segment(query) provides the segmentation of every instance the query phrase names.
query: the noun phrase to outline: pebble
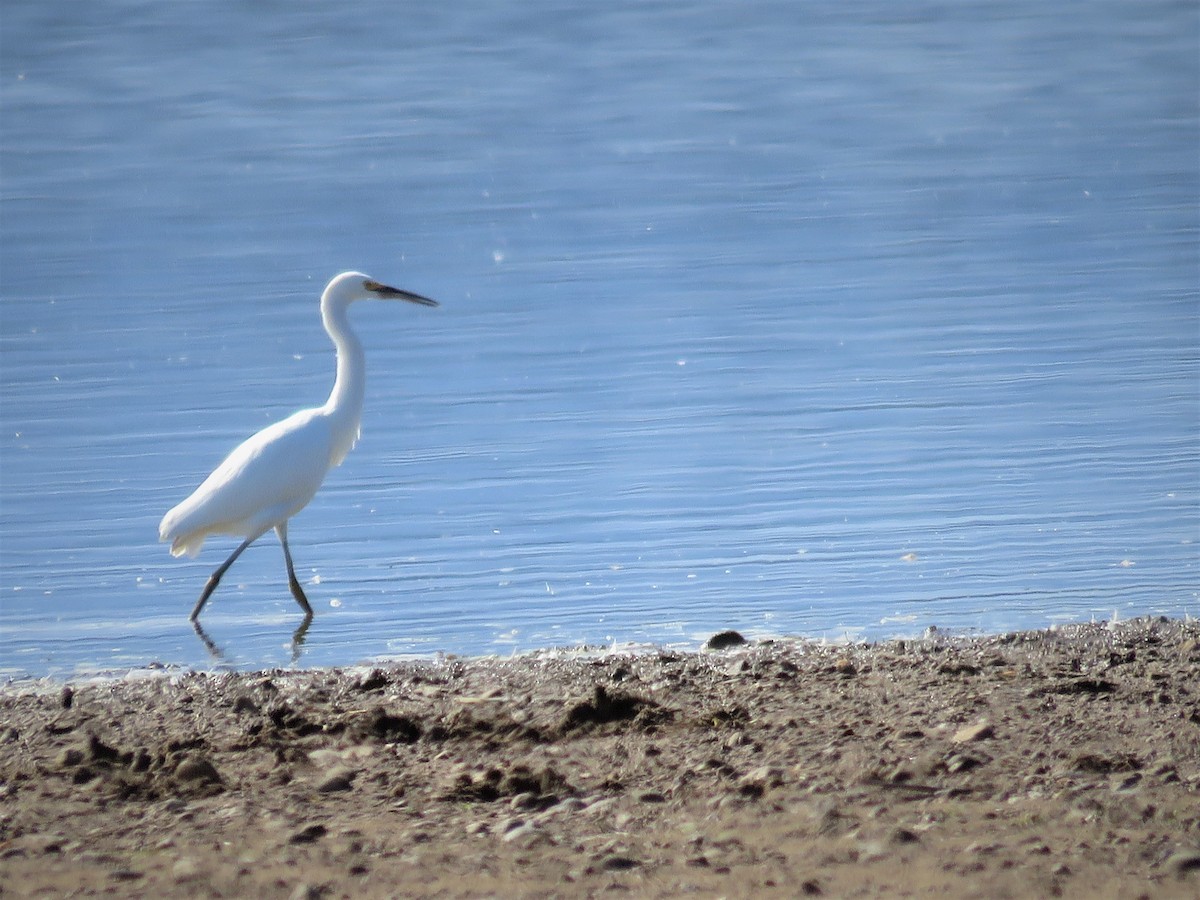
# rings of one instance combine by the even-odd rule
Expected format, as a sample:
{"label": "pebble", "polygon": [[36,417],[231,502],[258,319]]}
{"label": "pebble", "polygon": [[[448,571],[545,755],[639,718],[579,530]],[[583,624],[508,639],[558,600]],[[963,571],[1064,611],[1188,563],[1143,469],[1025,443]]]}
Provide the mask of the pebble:
{"label": "pebble", "polygon": [[615,805],[615,799],[610,797],[598,799],[589,803],[583,808],[582,812],[588,815],[594,815],[608,810]]}
{"label": "pebble", "polygon": [[510,817],[512,818],[502,819],[498,824],[498,830],[503,834],[525,825],[525,820],[520,817]]}
{"label": "pebble", "polygon": [[857,673],[857,669],[852,661],[849,658],[843,657],[835,661],[832,668],[835,673],[847,677],[853,676]]}
{"label": "pebble", "polygon": [[946,761],[945,767],[948,774],[955,774],[959,772],[967,772],[984,765],[984,760],[980,759],[969,754],[956,754],[950,756]]}
{"label": "pebble", "polygon": [[222,779],[214,765],[206,758],[202,756],[189,756],[184,759],[175,770],[175,777],[182,781],[219,783]]}
{"label": "pebble", "polygon": [[509,801],[509,807],[515,810],[532,808],[538,804],[539,797],[536,793],[525,791],[513,796]]}
{"label": "pebble", "polygon": [[117,749],[106,744],[94,733],[89,733],[88,737],[89,745],[88,751],[90,756],[93,761],[105,763],[111,763],[119,761],[121,754]]}
{"label": "pebble", "polygon": [[743,779],[739,785],[738,790],[739,795],[747,799],[756,800],[761,798],[765,792],[765,787],[763,783],[755,781],[747,781]]}
{"label": "pebble", "polygon": [[505,832],[501,838],[502,842],[516,844],[524,847],[528,847],[538,844],[551,842],[549,837],[532,823],[524,823]]}
{"label": "pebble", "polygon": [[1190,874],[1200,872],[1200,851],[1180,851],[1170,856],[1165,862],[1166,869],[1178,878],[1182,878]]}
{"label": "pebble", "polygon": [[980,722],[974,725],[965,727],[957,731],[952,738],[952,742],[957,744],[974,742],[984,740],[993,737],[995,733],[993,726],[986,722]]}
{"label": "pebble", "polygon": [[185,881],[199,876],[200,872],[200,867],[198,863],[194,858],[188,857],[183,857],[175,862],[172,867],[172,874],[177,881]]}
{"label": "pebble", "polygon": [[1122,776],[1114,776],[1110,783],[1110,789],[1115,793],[1131,793],[1137,790],[1142,780],[1142,774],[1135,772],[1131,774]]}
{"label": "pebble", "polygon": [[710,637],[704,645],[704,649],[715,651],[722,650],[746,644],[747,640],[739,633],[733,630],[727,630],[715,634]]}
{"label": "pebble", "polygon": [[289,842],[293,844],[302,844],[313,843],[325,835],[327,830],[322,824],[311,824],[296,832],[290,837]]}
{"label": "pebble", "polygon": [[919,836],[913,831],[904,827],[896,827],[889,835],[889,842],[896,845],[912,844],[921,842]]}
{"label": "pebble", "polygon": [[620,871],[633,869],[641,866],[643,864],[638,860],[629,856],[619,855],[610,855],[602,861],[601,866],[604,870],[611,871]]}
{"label": "pebble", "polygon": [[768,788],[776,788],[784,785],[784,772],[781,768],[776,766],[765,765],[754,769],[742,776],[739,780],[743,794],[749,786],[758,789],[758,796]]}
{"label": "pebble", "polygon": [[338,771],[331,774],[322,781],[316,788],[317,792],[322,793],[329,793],[347,791],[352,790],[352,781],[355,773],[348,771]]}

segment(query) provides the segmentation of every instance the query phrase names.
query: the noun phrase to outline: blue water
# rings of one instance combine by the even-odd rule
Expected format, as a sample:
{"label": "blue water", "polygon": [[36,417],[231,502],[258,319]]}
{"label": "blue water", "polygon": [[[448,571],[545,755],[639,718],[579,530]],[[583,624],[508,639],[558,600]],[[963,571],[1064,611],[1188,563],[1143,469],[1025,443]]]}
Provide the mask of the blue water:
{"label": "blue water", "polygon": [[476,1],[423,8],[392,4],[7,4],[0,29],[0,374],[0,674],[29,675],[215,662],[185,619],[205,579],[237,541],[214,538],[197,560],[174,560],[156,540],[157,521],[246,435],[297,408],[325,401],[334,363],[315,305],[327,278],[350,267],[443,301],[441,309],[362,303],[351,315],[367,346],[369,382],[361,443],[291,527],[291,546],[317,615],[302,647],[291,646],[298,615],[270,534],[231,569],[203,617],[228,665],[332,665],[405,654],[482,653],[615,642],[692,645],[722,627],[754,634],[879,638],[937,627],[995,631],[1115,616],[1200,614],[1199,12],[1193,2],[682,4],[634,2],[501,4]]}

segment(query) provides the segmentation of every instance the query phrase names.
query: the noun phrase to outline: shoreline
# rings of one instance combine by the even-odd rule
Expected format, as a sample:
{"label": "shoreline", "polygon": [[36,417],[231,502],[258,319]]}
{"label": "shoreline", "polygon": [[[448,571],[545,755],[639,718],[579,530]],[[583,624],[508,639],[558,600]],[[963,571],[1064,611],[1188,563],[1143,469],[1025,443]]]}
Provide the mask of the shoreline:
{"label": "shoreline", "polygon": [[991,636],[943,634],[874,644],[767,641],[704,652],[571,653],[417,661],[340,669],[187,672],[110,680],[17,682],[0,687],[0,896],[113,892],[125,896],[373,897],[378,896],[679,896],[970,896],[1191,897],[1200,892],[1200,621],[1134,619]]}
{"label": "shoreline", "polygon": [[[715,633],[708,638],[666,643],[632,642],[621,644],[567,644],[491,653],[463,653],[445,650],[364,658],[358,662],[308,666],[294,660],[292,664],[261,665],[229,663],[224,651],[199,623],[191,623],[200,643],[211,651],[208,665],[199,666],[153,660],[146,663],[36,674],[18,670],[0,673],[0,694],[27,691],[53,691],[67,685],[100,684],[142,679],[177,678],[192,674],[217,675],[239,675],[332,672],[350,674],[376,669],[442,665],[452,662],[483,663],[579,658],[590,659],[613,655],[632,656],[663,654],[701,655],[741,647],[792,646],[810,648],[885,647],[921,643],[942,644],[1015,639],[1033,635],[1064,636],[1069,640],[1076,634],[1096,629],[1119,630],[1138,623],[1179,624],[1187,627],[1200,621],[1186,612],[1180,617],[1150,614],[1122,619],[1105,619],[1054,624],[1045,627],[992,632],[969,627],[927,626],[918,634],[901,634],[879,638],[859,637],[850,629],[837,636],[794,635],[732,630]],[[736,642],[728,645],[720,643],[725,634],[736,635]]]}

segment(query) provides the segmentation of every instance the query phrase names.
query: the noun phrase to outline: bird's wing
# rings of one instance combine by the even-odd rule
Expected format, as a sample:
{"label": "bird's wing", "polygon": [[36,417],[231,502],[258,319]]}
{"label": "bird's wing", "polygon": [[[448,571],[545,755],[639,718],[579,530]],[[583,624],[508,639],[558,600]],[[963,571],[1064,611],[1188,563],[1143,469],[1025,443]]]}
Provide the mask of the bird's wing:
{"label": "bird's wing", "polygon": [[228,456],[189,497],[169,512],[160,523],[160,540],[172,540],[172,553],[197,552],[207,534],[222,533],[255,536],[292,516],[307,504],[320,486],[329,467],[333,435],[326,416],[318,409],[301,411],[253,435],[233,450]]}

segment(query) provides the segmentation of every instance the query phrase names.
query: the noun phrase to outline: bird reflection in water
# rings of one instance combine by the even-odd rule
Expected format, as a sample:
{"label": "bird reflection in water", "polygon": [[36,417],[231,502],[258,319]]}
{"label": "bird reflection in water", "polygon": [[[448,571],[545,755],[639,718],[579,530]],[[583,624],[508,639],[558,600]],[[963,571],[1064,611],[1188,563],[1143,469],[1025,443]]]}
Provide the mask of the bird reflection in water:
{"label": "bird reflection in water", "polygon": [[[226,665],[231,665],[222,648],[214,641],[201,624],[197,617],[190,620],[194,631],[214,661]],[[304,645],[308,631],[314,617],[310,609],[293,633],[291,643],[291,665],[298,664],[303,652]]]}

